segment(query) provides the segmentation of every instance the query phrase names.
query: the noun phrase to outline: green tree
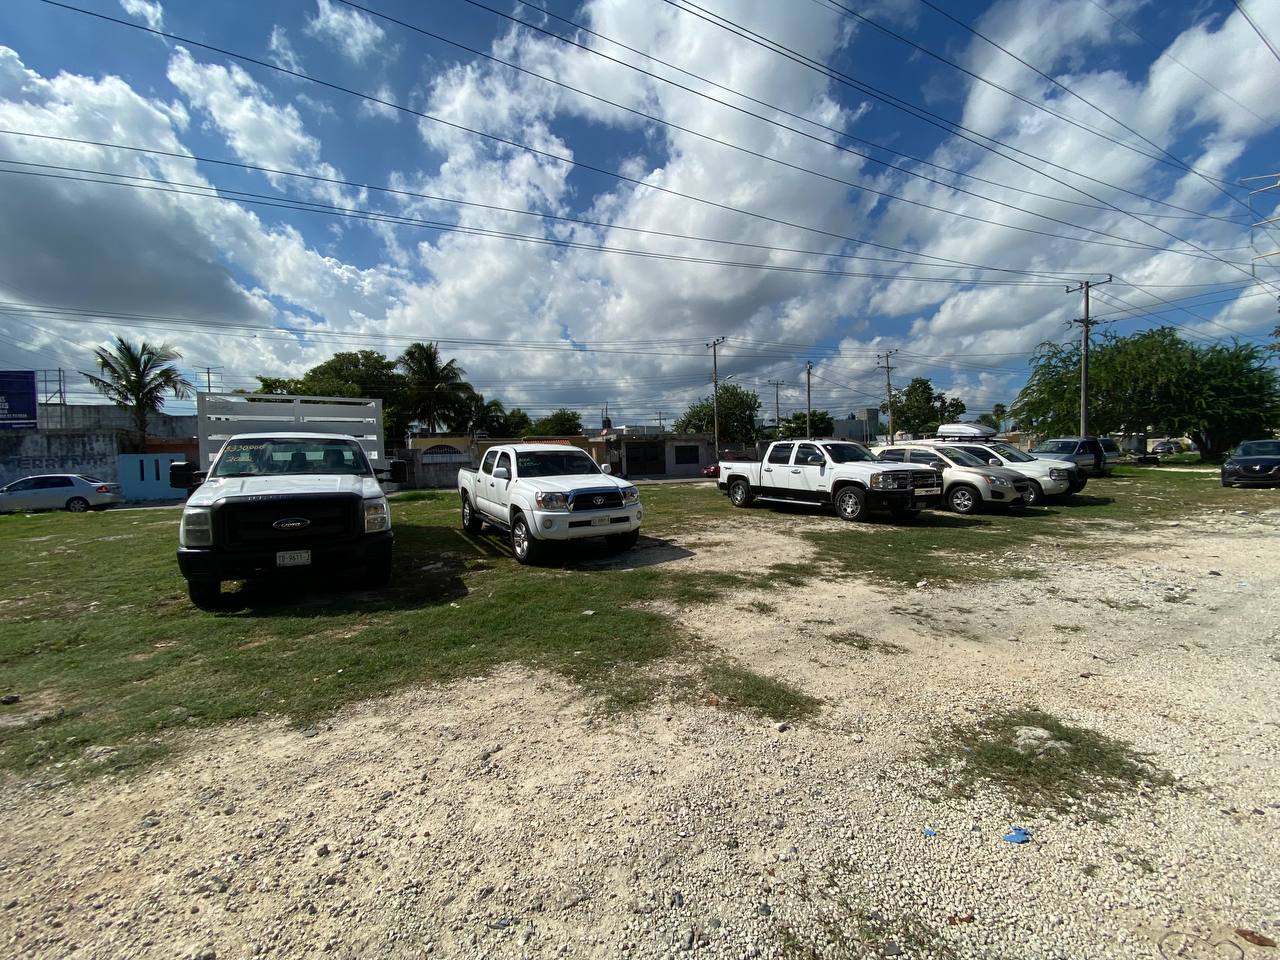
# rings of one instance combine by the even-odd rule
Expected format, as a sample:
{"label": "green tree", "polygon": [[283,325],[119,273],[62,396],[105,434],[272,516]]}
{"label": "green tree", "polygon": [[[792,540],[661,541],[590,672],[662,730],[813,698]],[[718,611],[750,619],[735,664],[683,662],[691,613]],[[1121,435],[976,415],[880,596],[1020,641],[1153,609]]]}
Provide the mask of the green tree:
{"label": "green tree", "polygon": [[564,408],[560,408],[547,416],[539,419],[533,424],[528,433],[534,436],[561,436],[565,437],[582,435],[582,423],[580,415],[575,411]]}
{"label": "green tree", "polygon": [[935,431],[943,423],[956,421],[965,413],[966,405],[958,399],[947,397],[945,393],[936,391],[928,378],[917,377],[911,380],[906,388],[894,391],[889,402],[881,405],[882,412],[891,413],[894,431],[908,433],[917,436]]}
{"label": "green tree", "polygon": [[995,403],[991,412],[981,414],[976,418],[977,422],[990,427],[998,431],[1002,429],[1002,425],[1008,416],[1008,409],[1004,404]]}
{"label": "green tree", "polygon": [[[754,443],[757,433],[755,422],[761,406],[760,397],[754,392],[734,383],[725,383],[718,388],[719,424],[719,434],[722,445],[745,446]],[[711,397],[706,397],[692,404],[674,423],[674,431],[681,433],[713,433],[713,402]]]}
{"label": "green tree", "polygon": [[429,433],[435,432],[444,425],[458,421],[472,401],[474,390],[465,380],[465,372],[454,359],[444,362],[436,343],[415,343],[410,345],[396,362],[398,369],[403,372],[405,387],[405,404],[408,415],[415,420]]}
{"label": "green tree", "polygon": [[457,432],[473,434],[482,432],[492,436],[505,436],[506,411],[501,401],[495,399],[486,401],[482,394],[473,393],[463,403],[459,411],[448,420],[448,429],[452,432]]}
{"label": "green tree", "polygon": [[[1200,449],[1202,459],[1213,460],[1242,439],[1265,434],[1280,424],[1280,375],[1266,363],[1266,351],[1256,344],[1198,345],[1185,340],[1172,328],[1159,328],[1124,337],[1106,333],[1090,350],[1090,430],[1098,434],[1157,432],[1191,436]],[[1040,435],[1073,434],[1078,430],[1080,358],[1079,345],[1042,344],[1032,361],[1032,373],[1010,412],[1024,428]]]}
{"label": "green tree", "polygon": [[351,352],[340,352],[296,378],[258,376],[260,394],[329,397],[362,397],[382,400],[385,436],[398,439],[406,434],[409,418],[405,407],[406,381],[396,370],[396,362],[380,352],[371,349]]}
{"label": "green tree", "polygon": [[118,335],[112,348],[98,347],[94,352],[99,374],[82,373],[94,389],[131,414],[134,425],[135,441],[139,450],[146,442],[148,416],[162,411],[166,394],[172,394],[175,399],[189,398],[193,392],[193,386],[172,363],[182,357],[177,350],[167,344],[154,345],[144,340],[136,344]]}
{"label": "green tree", "polygon": [[827,410],[814,410],[806,422],[806,411],[800,411],[783,418],[779,425],[778,434],[779,439],[787,439],[831,436],[834,431],[834,420]]}
{"label": "green tree", "polygon": [[532,422],[527,413],[520,408],[516,407],[506,411],[501,430],[502,435],[508,437],[520,437],[528,435],[532,427]]}

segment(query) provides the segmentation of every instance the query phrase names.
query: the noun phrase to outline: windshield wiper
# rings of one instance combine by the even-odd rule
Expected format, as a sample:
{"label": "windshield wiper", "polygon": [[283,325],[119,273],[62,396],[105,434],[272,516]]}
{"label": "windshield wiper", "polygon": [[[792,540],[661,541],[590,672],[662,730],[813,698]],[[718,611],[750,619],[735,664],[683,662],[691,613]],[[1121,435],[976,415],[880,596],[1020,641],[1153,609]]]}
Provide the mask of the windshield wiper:
{"label": "windshield wiper", "polygon": [[236,472],[232,473],[222,474],[217,475],[214,479],[238,478],[261,476],[261,474],[254,472]]}

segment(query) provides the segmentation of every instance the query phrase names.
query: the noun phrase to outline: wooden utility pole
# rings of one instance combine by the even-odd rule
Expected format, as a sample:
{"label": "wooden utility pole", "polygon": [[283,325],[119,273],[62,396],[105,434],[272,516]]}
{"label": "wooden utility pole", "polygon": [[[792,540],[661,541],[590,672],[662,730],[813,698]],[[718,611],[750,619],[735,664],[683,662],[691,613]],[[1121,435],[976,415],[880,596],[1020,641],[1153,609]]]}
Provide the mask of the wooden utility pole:
{"label": "wooden utility pole", "polygon": [[883,367],[886,375],[886,403],[888,419],[888,429],[889,441],[892,445],[895,441],[895,437],[893,417],[892,390],[890,374],[893,368],[890,364],[891,357],[899,351],[895,349],[887,351],[883,356],[877,354],[877,367]]}
{"label": "wooden utility pole", "polygon": [[726,338],[722,336],[706,344],[713,354],[713,432],[716,461],[720,459],[720,450],[718,426],[718,368],[717,349],[719,345],[725,342]]}
{"label": "wooden utility pole", "polygon": [[1090,313],[1090,291],[1092,287],[1112,282],[1112,278],[1110,274],[1105,281],[1085,281],[1074,287],[1067,287],[1067,293],[1083,292],[1083,317],[1072,321],[1082,326],[1080,381],[1080,411],[1079,424],[1081,437],[1089,437],[1088,391],[1090,331],[1092,324]]}

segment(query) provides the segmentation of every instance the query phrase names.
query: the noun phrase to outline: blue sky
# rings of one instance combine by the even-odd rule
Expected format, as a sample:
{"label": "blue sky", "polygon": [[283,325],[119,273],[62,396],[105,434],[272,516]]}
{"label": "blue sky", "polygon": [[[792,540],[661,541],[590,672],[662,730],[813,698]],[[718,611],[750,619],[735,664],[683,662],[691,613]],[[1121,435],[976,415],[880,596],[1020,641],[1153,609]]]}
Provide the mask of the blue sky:
{"label": "blue sky", "polygon": [[[1115,274],[1093,305],[1119,333],[1170,321],[1196,340],[1265,338],[1276,322],[1277,271],[1248,265],[1279,244],[1249,221],[1273,214],[1280,192],[1249,198],[1244,178],[1277,172],[1280,63],[1230,2],[1174,4],[1125,0],[1021,0],[953,4],[908,0],[592,0],[588,3],[432,2],[305,0],[276,4],[75,0],[74,6],[187,39],[179,41],[34,0],[14,0],[0,8],[0,128],[64,140],[0,135],[0,366],[87,369],[92,348],[118,333],[174,343],[189,367],[218,366],[217,387],[252,387],[254,374],[295,375],[339,350],[371,348],[395,355],[412,339],[441,339],[484,393],[539,414],[564,404],[592,418],[606,400],[618,423],[667,419],[710,388],[706,341],[724,335],[720,370],[770,396],[769,379],[784,379],[783,412],[803,406],[803,363],[815,361],[815,405],[841,413],[875,401],[882,389],[874,354],[897,348],[895,377],[929,376],[976,412],[1013,400],[1037,343],[1065,337],[1081,306],[1068,283]],[[1280,40],[1280,4],[1245,3],[1267,36]],[[310,181],[193,158],[313,175]],[[333,84],[398,105],[403,111],[334,89]],[[244,58],[277,64],[313,79],[296,78]],[[512,23],[519,18],[580,45]]]}

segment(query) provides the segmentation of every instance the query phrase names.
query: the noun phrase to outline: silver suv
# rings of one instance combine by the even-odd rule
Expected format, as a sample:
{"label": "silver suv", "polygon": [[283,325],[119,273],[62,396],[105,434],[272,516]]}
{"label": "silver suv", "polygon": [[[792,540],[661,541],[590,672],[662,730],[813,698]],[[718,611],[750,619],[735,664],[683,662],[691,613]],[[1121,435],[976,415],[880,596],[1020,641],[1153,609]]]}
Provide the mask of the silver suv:
{"label": "silver suv", "polygon": [[984,460],[951,446],[918,445],[910,442],[876,450],[880,459],[930,466],[939,471],[943,478],[943,502],[954,512],[966,515],[976,512],[981,507],[993,504],[1021,505],[1032,484],[1026,477],[1008,468],[992,466]]}

